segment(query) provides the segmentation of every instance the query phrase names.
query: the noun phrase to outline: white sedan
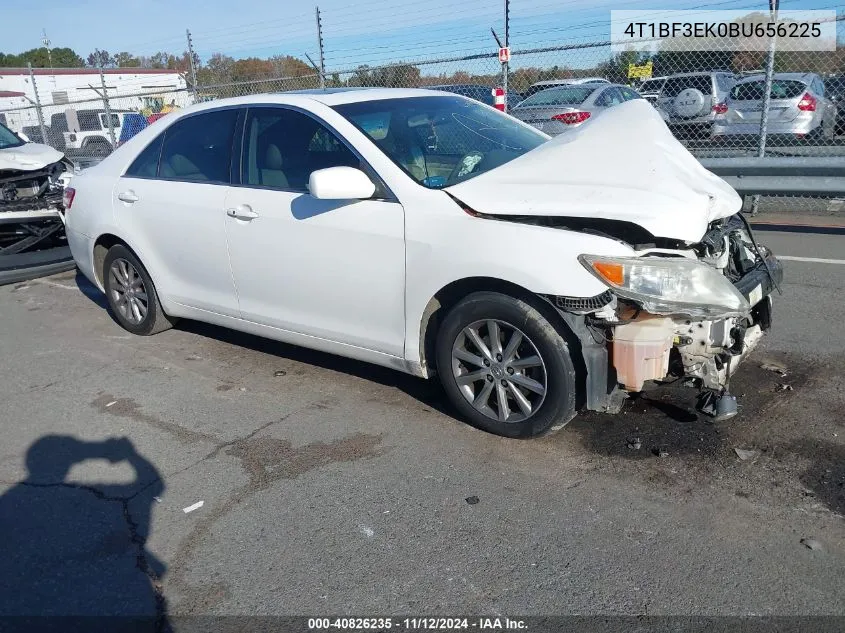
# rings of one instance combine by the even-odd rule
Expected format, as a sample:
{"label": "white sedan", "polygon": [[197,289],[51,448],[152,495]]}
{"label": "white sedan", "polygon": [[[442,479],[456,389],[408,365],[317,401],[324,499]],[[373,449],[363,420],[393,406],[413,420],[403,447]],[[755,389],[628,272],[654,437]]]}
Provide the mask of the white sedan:
{"label": "white sedan", "polygon": [[491,107],[459,96],[424,90],[348,89],[250,96],[192,106],[158,121],[77,178],[67,196],[67,234],[78,268],[105,293],[116,321],[130,332],[146,336],[169,328],[177,318],[194,319],[385,366],[425,378],[438,374],[454,407],[473,425],[508,437],[530,437],[565,425],[579,409],[618,411],[626,393],[677,374],[693,378],[702,390],[702,409],[724,418],[736,412],[726,388],[731,372],[771,323],[770,293],[783,274],[776,259],[756,243],[737,214],[742,201],[725,182],[705,170],[672,136],[648,102],[630,101],[601,115],[556,141]]}

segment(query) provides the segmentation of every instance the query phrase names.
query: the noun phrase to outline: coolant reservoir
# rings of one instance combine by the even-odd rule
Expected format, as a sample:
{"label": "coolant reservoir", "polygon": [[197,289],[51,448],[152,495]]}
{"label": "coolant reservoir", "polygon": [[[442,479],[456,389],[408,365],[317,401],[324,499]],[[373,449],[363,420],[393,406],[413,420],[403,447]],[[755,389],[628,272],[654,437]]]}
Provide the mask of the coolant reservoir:
{"label": "coolant reservoir", "polygon": [[663,379],[668,371],[669,357],[674,334],[673,324],[671,318],[649,315],[638,316],[635,321],[614,328],[612,347],[613,364],[616,370],[618,381],[629,391],[641,391],[645,381]]}

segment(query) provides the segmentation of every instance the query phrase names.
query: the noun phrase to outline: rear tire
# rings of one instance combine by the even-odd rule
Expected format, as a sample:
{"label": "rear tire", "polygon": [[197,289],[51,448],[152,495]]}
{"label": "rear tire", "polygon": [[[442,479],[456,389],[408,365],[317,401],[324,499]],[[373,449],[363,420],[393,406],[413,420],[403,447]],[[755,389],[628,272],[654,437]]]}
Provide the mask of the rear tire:
{"label": "rear tire", "polygon": [[134,254],[125,245],[117,244],[109,249],[104,260],[103,271],[103,282],[110,311],[117,322],[125,329],[131,333],[144,336],[154,334],[171,328],[175,322],[163,312],[153,282],[145,268]]}
{"label": "rear tire", "polygon": [[441,382],[452,404],[471,425],[497,435],[513,438],[530,438],[561,428],[573,418],[576,412],[576,374],[567,344],[557,330],[535,307],[520,299],[494,292],[477,292],[469,295],[452,308],[443,321],[436,342],[436,363]]}

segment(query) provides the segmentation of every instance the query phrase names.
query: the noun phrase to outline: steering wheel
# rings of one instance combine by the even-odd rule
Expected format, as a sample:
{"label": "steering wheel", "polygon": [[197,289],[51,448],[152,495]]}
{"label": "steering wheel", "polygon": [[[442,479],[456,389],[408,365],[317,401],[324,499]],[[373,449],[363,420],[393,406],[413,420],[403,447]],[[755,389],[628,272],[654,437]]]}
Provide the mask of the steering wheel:
{"label": "steering wheel", "polygon": [[473,173],[477,166],[481,163],[484,158],[484,153],[476,150],[463,155],[447,178],[447,186],[457,183],[468,176]]}

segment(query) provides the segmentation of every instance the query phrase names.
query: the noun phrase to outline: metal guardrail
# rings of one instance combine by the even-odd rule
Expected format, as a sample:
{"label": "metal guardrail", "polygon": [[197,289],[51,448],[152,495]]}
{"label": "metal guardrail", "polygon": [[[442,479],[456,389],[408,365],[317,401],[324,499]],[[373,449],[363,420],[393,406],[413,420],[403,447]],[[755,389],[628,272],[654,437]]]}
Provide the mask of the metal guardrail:
{"label": "metal guardrail", "polygon": [[725,180],[741,195],[788,196],[815,196],[839,198],[845,198],[845,157],[730,157],[728,158],[705,158],[699,159],[703,166]]}

